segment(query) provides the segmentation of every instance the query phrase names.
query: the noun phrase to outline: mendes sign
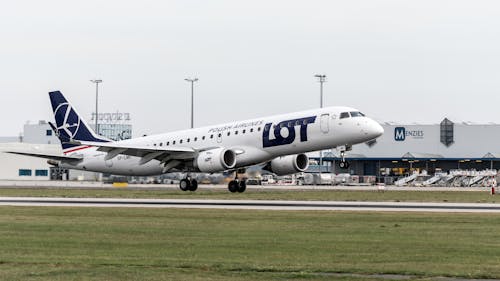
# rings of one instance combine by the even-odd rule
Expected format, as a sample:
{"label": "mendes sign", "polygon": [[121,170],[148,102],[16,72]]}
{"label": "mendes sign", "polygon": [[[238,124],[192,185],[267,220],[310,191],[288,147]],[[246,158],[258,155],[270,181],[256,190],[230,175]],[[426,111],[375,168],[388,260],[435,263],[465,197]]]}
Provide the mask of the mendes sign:
{"label": "mendes sign", "polygon": [[419,139],[423,139],[424,137],[424,131],[422,130],[408,130],[404,127],[395,127],[394,132],[394,140],[397,141],[404,141],[408,138]]}

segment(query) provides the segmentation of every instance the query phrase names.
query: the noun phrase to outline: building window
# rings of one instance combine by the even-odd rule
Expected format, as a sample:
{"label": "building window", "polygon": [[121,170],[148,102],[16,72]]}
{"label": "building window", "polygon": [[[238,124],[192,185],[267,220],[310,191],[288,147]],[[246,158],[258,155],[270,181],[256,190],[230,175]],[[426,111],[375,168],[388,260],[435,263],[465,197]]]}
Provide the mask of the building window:
{"label": "building window", "polygon": [[46,136],[52,136],[52,130],[46,130]]}
{"label": "building window", "polygon": [[46,177],[48,176],[48,170],[35,170],[35,176],[39,176]]}
{"label": "building window", "polygon": [[19,169],[19,176],[31,176],[32,174],[32,170],[28,169]]}
{"label": "building window", "polygon": [[452,145],[454,142],[454,123],[448,119],[446,118],[441,122],[440,127],[440,139],[443,144],[448,147]]}

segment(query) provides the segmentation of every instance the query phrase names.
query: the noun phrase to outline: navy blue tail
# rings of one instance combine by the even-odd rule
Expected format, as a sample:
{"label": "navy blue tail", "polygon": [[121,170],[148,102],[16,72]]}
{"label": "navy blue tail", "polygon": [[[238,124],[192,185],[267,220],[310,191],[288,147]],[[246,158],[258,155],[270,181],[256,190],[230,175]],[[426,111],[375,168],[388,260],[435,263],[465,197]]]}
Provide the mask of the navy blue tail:
{"label": "navy blue tail", "polygon": [[66,99],[60,91],[49,92],[52,107],[55,118],[56,124],[51,126],[59,138],[62,144],[64,150],[76,147],[78,146],[67,142],[74,141],[104,142],[111,141],[94,133],[92,129],[88,127],[86,123],[77,113],[70,103]]}

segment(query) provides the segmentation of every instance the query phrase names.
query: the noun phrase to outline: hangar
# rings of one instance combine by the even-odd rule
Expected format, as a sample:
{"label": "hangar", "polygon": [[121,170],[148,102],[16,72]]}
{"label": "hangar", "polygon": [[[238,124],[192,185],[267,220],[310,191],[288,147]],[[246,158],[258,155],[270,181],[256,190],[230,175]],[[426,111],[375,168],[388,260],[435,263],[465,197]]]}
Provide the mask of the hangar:
{"label": "hangar", "polygon": [[500,124],[476,124],[468,122],[455,123],[448,119],[444,119],[440,124],[405,124],[383,123],[385,132],[383,136],[373,141],[355,146],[345,155],[351,166],[347,169],[340,169],[335,163],[340,159],[338,151],[334,150],[324,153],[323,161],[329,163],[333,173],[349,173],[355,175],[371,175],[379,177],[404,175],[415,171],[419,172],[426,171],[430,174],[458,169],[476,170],[495,169],[500,169]]}

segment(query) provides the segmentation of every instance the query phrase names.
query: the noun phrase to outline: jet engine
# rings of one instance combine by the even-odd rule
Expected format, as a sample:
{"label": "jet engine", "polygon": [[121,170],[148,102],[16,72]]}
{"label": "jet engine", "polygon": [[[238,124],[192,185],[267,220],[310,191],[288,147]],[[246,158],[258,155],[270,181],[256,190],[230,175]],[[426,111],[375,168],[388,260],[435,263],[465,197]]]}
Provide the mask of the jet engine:
{"label": "jet engine", "polygon": [[280,157],[274,159],[265,166],[264,169],[273,173],[279,176],[287,175],[305,171],[309,165],[309,158],[304,154],[298,154],[296,155],[291,155]]}
{"label": "jet engine", "polygon": [[234,151],[222,148],[217,148],[213,149],[200,152],[198,156],[194,161],[194,166],[197,167],[200,172],[209,173],[221,172],[230,169],[234,168],[236,164],[236,154]]}

